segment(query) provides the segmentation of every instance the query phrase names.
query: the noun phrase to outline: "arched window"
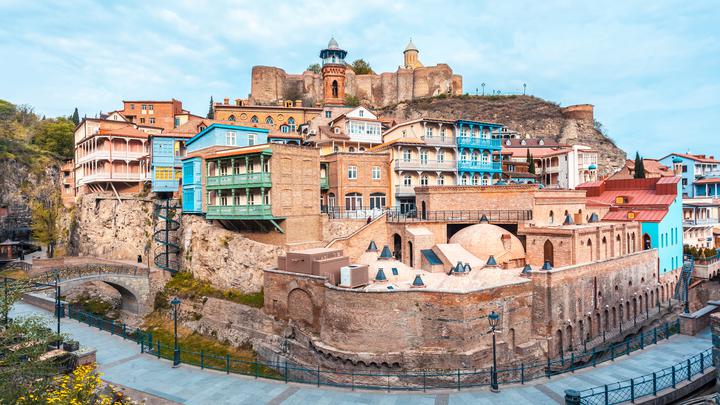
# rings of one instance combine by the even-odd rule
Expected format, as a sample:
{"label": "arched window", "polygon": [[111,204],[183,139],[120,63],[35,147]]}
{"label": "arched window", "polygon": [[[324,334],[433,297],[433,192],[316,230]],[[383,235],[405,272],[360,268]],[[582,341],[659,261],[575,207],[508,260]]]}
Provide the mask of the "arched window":
{"label": "arched window", "polygon": [[234,115],[230,115],[228,118],[229,121],[234,121],[232,122],[236,121],[236,119]]}
{"label": "arched window", "polygon": [[336,204],[336,198],[334,193],[329,193],[328,196],[328,206],[330,207],[334,207]]}
{"label": "arched window", "polygon": [[607,238],[605,237],[604,236],[601,242],[602,244],[602,249],[601,253],[604,255],[603,258],[603,259],[607,259],[608,257],[608,249]]}
{"label": "arched window", "polygon": [[259,123],[258,117],[254,115],[255,116],[252,116],[250,121],[252,122],[250,123],[255,123],[255,124]]}
{"label": "arched window", "polygon": [[355,192],[351,193],[345,194],[345,200],[346,210],[362,210],[362,194]]}
{"label": "arched window", "polygon": [[370,196],[370,209],[380,209],[385,208],[386,204],[386,197],[385,193],[372,193]]}
{"label": "arched window", "polygon": [[482,163],[484,164],[488,164],[490,161],[490,154],[487,152],[486,152],[482,154]]}
{"label": "arched window", "polygon": [[554,212],[552,210],[549,212],[549,216],[548,220],[549,224],[553,224],[554,222]]}
{"label": "arched window", "polygon": [[461,185],[468,185],[468,176],[467,174],[463,174],[461,178]]}
{"label": "arched window", "polygon": [[428,185],[428,181],[429,179],[427,175],[422,175],[420,181],[421,186],[426,186]]}
{"label": "arched window", "polygon": [[587,245],[589,252],[589,260],[592,261],[593,261],[593,255],[592,242],[589,238],[587,241]]}
{"label": "arched window", "polygon": [[274,123],[274,122],[271,116],[268,116],[267,118],[266,116],[265,123],[269,125],[273,125]]}
{"label": "arched window", "polygon": [[339,92],[338,84],[337,80],[333,80],[331,87],[332,91],[332,96],[337,99]]}
{"label": "arched window", "polygon": [[355,152],[355,148],[352,146],[351,145],[348,149],[348,151],[352,153],[353,152]]}
{"label": "arched window", "polygon": [[296,123],[293,117],[290,117],[287,122],[289,129],[291,132],[295,132],[296,130]]}
{"label": "arched window", "polygon": [[476,174],[473,175],[472,180],[472,184],[474,185],[478,185],[480,181],[480,175],[476,173]]}
{"label": "arched window", "polygon": [[552,243],[549,239],[545,241],[543,248],[544,258],[544,262],[549,262],[550,266],[554,266],[554,248]]}

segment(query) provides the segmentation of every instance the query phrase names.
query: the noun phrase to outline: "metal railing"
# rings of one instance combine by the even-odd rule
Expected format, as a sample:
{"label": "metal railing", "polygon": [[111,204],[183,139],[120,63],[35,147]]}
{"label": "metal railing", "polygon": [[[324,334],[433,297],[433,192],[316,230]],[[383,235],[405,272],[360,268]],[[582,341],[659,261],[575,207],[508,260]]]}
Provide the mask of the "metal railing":
{"label": "metal railing", "polygon": [[272,206],[264,204],[256,204],[252,205],[207,205],[207,218],[218,217],[272,217]]}
{"label": "metal railing", "polygon": [[395,223],[416,222],[479,222],[484,216],[490,222],[512,222],[532,220],[532,210],[452,210],[430,211],[423,212],[414,210],[408,211],[403,211],[399,209],[388,210],[387,221]]}
{"label": "metal railing", "polygon": [[[286,361],[261,361],[254,359],[212,355],[201,351],[194,351],[179,345],[179,362],[204,368],[233,373],[284,381],[356,389],[364,389],[394,391],[424,391],[430,389],[460,389],[490,385],[492,369],[418,370],[391,372],[365,372],[329,370],[318,367],[304,366]],[[523,383],[540,378],[550,378],[555,375],[597,365],[602,361],[612,360],[657,342],[679,332],[679,321],[653,328],[653,333],[643,334],[639,337],[607,347],[601,351],[596,349],[592,351],[537,363],[519,364],[497,370],[499,384]],[[71,307],[68,316],[79,321],[141,344],[141,353],[146,353],[173,361],[174,347],[153,339],[152,333],[138,329],[130,328],[121,323],[105,319]],[[600,353],[611,353],[607,357]]]}
{"label": "metal railing", "polygon": [[212,176],[207,176],[206,181],[206,186],[207,188],[240,187],[272,187],[271,174],[268,172],[260,172],[258,173],[252,173],[232,174]]}
{"label": "metal railing", "polygon": [[330,206],[322,205],[320,208],[322,213],[327,214],[330,219],[361,219],[366,220],[369,218],[374,219],[384,214],[387,210],[387,208],[372,208],[346,209],[336,206]]}
{"label": "metal railing", "polygon": [[488,148],[489,149],[497,149],[501,148],[501,139],[475,137],[461,136],[456,138],[458,147]]}
{"label": "metal railing", "polygon": [[485,171],[499,172],[502,168],[502,162],[487,162],[468,160],[459,160],[458,163],[458,171],[466,171],[470,170]]}
{"label": "metal railing", "polygon": [[686,226],[713,225],[717,225],[720,221],[717,219],[713,218],[709,218],[707,219],[683,219],[683,225]]}
{"label": "metal railing", "polygon": [[639,377],[610,384],[595,387],[581,391],[573,390],[566,390],[566,404],[598,405],[602,404],[606,405],[617,404],[629,401],[633,402],[639,398],[651,395],[656,396],[658,392],[670,388],[674,388],[683,381],[691,381],[693,376],[705,374],[705,369],[712,366],[712,348],[706,350],[670,367],[648,374]]}
{"label": "metal railing", "polygon": [[456,160],[446,160],[424,159],[415,159],[405,160],[401,159],[395,161],[394,170],[414,170],[437,171],[456,171]]}

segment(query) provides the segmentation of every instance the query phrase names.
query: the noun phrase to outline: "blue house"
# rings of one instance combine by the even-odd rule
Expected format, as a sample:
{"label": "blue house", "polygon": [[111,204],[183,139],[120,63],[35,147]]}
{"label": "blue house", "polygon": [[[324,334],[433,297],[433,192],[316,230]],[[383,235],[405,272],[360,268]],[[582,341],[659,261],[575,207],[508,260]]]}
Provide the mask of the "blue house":
{"label": "blue house", "polygon": [[501,179],[502,165],[500,158],[502,125],[474,121],[456,120],[457,133],[456,142],[460,158],[457,164],[458,176],[462,185],[489,185],[493,184]]}
{"label": "blue house", "polygon": [[158,193],[173,192],[177,192],[179,189],[181,174],[182,159],[185,155],[185,145],[186,137],[179,137],[169,133],[168,135],[158,134],[151,137],[152,152],[151,157],[151,177],[152,191]]}
{"label": "blue house", "polygon": [[204,160],[202,156],[204,150],[211,148],[228,148],[257,145],[267,143],[269,130],[267,129],[213,123],[186,142],[185,146],[189,157],[182,160],[182,208],[184,213],[203,213],[204,178],[203,171]]}
{"label": "blue house", "polygon": [[720,191],[720,160],[716,160],[713,156],[673,153],[658,160],[663,164],[673,169],[675,173],[679,174],[682,179],[682,195],[688,198],[714,196],[718,196]]}

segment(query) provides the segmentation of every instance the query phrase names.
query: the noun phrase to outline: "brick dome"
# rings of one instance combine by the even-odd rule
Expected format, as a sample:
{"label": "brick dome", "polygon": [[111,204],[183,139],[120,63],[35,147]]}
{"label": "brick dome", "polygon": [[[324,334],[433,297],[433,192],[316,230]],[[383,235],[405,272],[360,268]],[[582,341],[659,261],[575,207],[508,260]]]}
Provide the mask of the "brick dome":
{"label": "brick dome", "polygon": [[486,223],[480,223],[464,228],[451,237],[449,242],[459,244],[466,250],[485,262],[492,255],[499,264],[506,263],[512,260],[525,259],[525,251],[521,242],[517,237],[506,230],[498,226]]}

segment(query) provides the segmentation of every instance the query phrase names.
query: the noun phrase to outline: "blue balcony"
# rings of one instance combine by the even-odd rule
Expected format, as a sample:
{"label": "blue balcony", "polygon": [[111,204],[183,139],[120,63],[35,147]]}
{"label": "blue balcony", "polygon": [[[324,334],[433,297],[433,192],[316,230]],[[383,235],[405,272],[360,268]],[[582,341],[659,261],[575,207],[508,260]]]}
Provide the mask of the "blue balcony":
{"label": "blue balcony", "polygon": [[465,160],[459,160],[458,163],[458,172],[472,172],[495,173],[500,173],[502,170],[502,166],[501,162],[494,162],[484,163],[479,161]]}
{"label": "blue balcony", "polygon": [[458,147],[477,148],[498,150],[501,149],[501,139],[482,138],[476,137],[457,137],[457,143]]}
{"label": "blue balcony", "polygon": [[152,180],[152,192],[174,192],[178,191],[179,187],[179,180]]}

